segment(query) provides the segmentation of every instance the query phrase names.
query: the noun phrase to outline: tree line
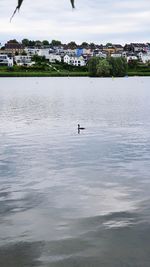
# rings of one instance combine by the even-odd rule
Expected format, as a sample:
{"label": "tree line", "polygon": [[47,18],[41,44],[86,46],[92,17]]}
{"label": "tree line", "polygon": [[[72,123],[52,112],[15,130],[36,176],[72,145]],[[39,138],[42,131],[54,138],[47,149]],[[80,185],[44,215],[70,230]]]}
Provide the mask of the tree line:
{"label": "tree line", "polygon": [[[59,40],[53,40],[50,42],[47,40],[39,41],[41,40],[30,40],[26,38],[25,38],[21,41],[24,46],[33,46],[31,47],[38,46],[47,45],[58,46],[65,45]],[[100,44],[100,45],[90,42],[92,43],[85,42],[85,41],[80,44],[78,44],[74,41],[70,41],[72,42],[66,43],[66,47],[67,46],[71,49],[75,49],[79,47],[87,49],[93,49],[100,48],[104,45]],[[107,48],[110,44],[112,45],[111,43],[107,43],[106,46]]]}

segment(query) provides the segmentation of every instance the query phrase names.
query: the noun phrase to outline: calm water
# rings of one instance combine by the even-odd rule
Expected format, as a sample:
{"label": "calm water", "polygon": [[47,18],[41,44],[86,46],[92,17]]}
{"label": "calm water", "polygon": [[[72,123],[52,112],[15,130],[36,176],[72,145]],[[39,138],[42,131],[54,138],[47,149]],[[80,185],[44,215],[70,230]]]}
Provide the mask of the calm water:
{"label": "calm water", "polygon": [[[67,78],[26,78],[0,79],[0,267],[139,267],[150,267],[150,85],[150,78],[137,78],[109,79]],[[78,134],[77,129],[78,122],[87,129]]]}

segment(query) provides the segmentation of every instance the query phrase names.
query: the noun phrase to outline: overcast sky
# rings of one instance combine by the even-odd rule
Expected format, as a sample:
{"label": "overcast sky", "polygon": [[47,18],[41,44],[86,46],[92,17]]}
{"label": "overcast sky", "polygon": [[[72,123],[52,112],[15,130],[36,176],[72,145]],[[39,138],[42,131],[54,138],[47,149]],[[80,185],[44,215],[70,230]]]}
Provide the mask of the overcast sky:
{"label": "overcast sky", "polygon": [[0,0],[0,42],[4,43],[7,40],[12,39],[22,40],[23,38],[27,38],[37,40],[42,40],[46,39],[50,41],[53,39],[61,40],[63,42],[76,41],[78,44],[84,41],[91,42],[102,43],[104,44],[108,42],[116,43],[137,42],[150,42],[150,0],[75,0],[76,9],[72,10],[69,0],[24,0],[23,4],[19,13],[16,14],[11,23],[10,24],[9,20],[17,4],[17,0]]}

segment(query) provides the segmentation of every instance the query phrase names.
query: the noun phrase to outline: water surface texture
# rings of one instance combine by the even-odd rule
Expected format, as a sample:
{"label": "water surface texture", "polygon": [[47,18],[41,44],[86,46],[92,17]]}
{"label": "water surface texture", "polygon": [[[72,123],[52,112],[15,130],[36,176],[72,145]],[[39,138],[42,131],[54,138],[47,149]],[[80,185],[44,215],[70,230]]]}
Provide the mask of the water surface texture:
{"label": "water surface texture", "polygon": [[[0,267],[131,267],[150,267],[150,85],[150,78],[135,77],[118,79],[62,78],[0,78],[0,85]],[[77,127],[78,123],[86,129],[78,134]]]}

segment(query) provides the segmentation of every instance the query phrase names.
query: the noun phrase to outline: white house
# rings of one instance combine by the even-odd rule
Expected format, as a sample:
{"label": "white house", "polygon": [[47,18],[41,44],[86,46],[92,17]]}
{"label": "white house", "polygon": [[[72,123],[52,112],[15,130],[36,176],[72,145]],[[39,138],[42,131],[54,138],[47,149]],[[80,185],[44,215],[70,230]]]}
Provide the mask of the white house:
{"label": "white house", "polygon": [[140,52],[138,55],[140,60],[145,64],[146,63],[150,61],[150,52],[146,53],[144,53]]}
{"label": "white house", "polygon": [[131,60],[138,60],[138,57],[134,55],[128,55],[127,58],[127,62],[129,62]]}
{"label": "white house", "polygon": [[19,56],[15,56],[14,59],[17,65],[20,66],[31,66],[35,64],[35,62],[33,62],[31,58],[32,58],[29,54],[28,56],[26,55],[17,55]]}
{"label": "white house", "polygon": [[37,54],[42,57],[43,55],[48,61],[49,59],[49,62],[53,63],[57,61],[61,62],[61,56],[55,53],[55,54],[50,51],[52,50],[48,48],[46,49],[39,49],[39,50]]}
{"label": "white house", "polygon": [[47,59],[49,59],[50,51],[50,49],[48,48],[44,48],[42,49],[38,49],[37,54],[42,57],[43,56]]}
{"label": "white house", "polygon": [[77,66],[85,66],[86,64],[86,63],[83,57],[82,56],[78,57],[72,57],[68,55],[65,55],[64,58],[64,63],[66,63],[70,65]]}
{"label": "white house", "polygon": [[0,54],[0,65],[3,66],[13,67],[13,58],[8,57],[8,55],[4,54]]}
{"label": "white house", "polygon": [[107,56],[108,55],[104,52],[99,51],[95,56],[98,57],[102,58],[106,58]]}
{"label": "white house", "polygon": [[119,58],[123,56],[122,55],[121,53],[113,53],[112,52],[111,57],[115,58]]}
{"label": "white house", "polygon": [[59,55],[53,54],[49,54],[48,58],[50,63],[55,63],[56,61],[61,62],[61,56]]}

